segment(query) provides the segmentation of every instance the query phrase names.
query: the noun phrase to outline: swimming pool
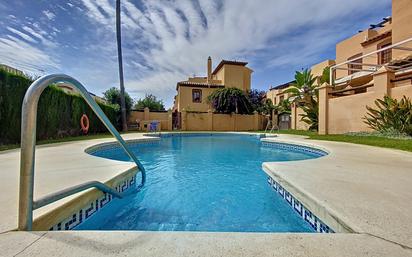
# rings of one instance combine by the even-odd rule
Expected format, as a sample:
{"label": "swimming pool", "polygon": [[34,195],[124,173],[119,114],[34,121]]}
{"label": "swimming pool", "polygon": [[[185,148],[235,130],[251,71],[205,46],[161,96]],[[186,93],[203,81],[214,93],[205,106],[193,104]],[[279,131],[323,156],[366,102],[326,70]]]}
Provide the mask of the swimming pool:
{"label": "swimming pool", "polygon": [[[262,145],[259,136],[227,134],[216,135],[206,134],[200,135],[172,136],[165,137],[155,144],[132,144],[131,149],[142,162],[147,172],[147,183],[140,192],[127,195],[125,198],[110,202],[107,207],[95,214],[89,219],[75,228],[81,230],[93,229],[112,230],[186,231],[262,232],[314,232],[313,228],[291,209],[286,201],[267,186],[267,177],[261,169],[262,162],[271,161],[281,161],[302,160],[320,157],[321,154],[289,148],[283,149]],[[116,160],[129,161],[129,157],[119,148],[93,151],[93,155]]]}

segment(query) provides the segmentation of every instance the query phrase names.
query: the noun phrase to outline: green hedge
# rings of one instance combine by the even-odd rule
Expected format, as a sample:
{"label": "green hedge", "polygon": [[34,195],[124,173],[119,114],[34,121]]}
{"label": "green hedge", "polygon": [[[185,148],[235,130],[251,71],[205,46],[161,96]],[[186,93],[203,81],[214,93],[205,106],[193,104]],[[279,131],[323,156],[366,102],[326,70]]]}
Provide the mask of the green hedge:
{"label": "green hedge", "polygon": [[[108,132],[106,128],[93,112],[81,96],[77,95],[68,94],[59,88],[54,86],[49,86],[43,93],[39,102],[37,120],[37,140],[59,138],[70,136],[82,135],[80,125],[80,118],[85,113],[89,118],[90,123],[89,134],[93,134],[103,132]],[[0,144],[17,144],[20,142],[21,118],[21,110],[23,98],[26,91],[32,82],[29,78],[12,74],[0,69]],[[113,124],[118,127],[118,111],[114,106],[98,103]]]}

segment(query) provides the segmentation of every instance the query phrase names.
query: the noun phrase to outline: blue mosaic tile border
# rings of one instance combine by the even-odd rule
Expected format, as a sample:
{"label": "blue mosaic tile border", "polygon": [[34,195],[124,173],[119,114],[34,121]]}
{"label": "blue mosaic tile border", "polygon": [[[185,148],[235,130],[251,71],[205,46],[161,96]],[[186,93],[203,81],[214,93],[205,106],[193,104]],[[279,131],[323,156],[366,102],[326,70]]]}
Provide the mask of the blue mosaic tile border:
{"label": "blue mosaic tile border", "polygon": [[[118,149],[122,146],[116,142],[112,142],[114,143],[105,143],[96,145],[86,149],[85,152],[92,155],[99,151],[110,150]],[[161,140],[154,138],[156,139],[151,138],[149,139],[130,140],[126,141],[127,145],[131,147],[138,145],[152,145],[159,144]]]}
{"label": "blue mosaic tile border", "polygon": [[298,200],[293,196],[278,183],[269,176],[268,177],[268,183],[274,191],[278,193],[302,219],[306,221],[316,232],[323,233],[335,233],[330,227],[323,222],[309,210]]}
{"label": "blue mosaic tile border", "polygon": [[266,134],[257,134],[249,133],[251,134],[243,133],[233,133],[227,132],[223,133],[205,132],[198,132],[180,133],[176,133],[171,132],[167,133],[147,134],[147,136],[156,136],[161,138],[176,137],[184,137],[213,136],[226,136],[230,135],[235,136],[250,136],[260,138],[264,138]]}
{"label": "blue mosaic tile border", "polygon": [[[105,193],[99,198],[94,200],[88,205],[83,207],[75,213],[68,217],[68,218],[49,228],[50,231],[71,230],[81,224],[103,208],[110,202],[113,200],[113,196],[109,193]],[[133,186],[136,182],[136,174],[126,179],[121,183],[115,187],[115,190],[119,192],[124,192]]]}
{"label": "blue mosaic tile border", "polygon": [[284,150],[290,150],[298,152],[307,153],[314,155],[318,157],[324,156],[328,154],[327,152],[322,150],[306,146],[294,144],[275,142],[261,141],[261,145],[265,147],[269,147]]}

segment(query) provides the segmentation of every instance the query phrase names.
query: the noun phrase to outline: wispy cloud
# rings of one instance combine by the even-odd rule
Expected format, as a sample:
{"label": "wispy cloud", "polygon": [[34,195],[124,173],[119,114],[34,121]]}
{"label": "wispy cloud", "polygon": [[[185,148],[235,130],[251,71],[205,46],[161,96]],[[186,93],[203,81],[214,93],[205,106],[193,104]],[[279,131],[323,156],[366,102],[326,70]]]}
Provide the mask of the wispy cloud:
{"label": "wispy cloud", "polygon": [[[252,85],[263,88],[280,77],[278,70],[289,70],[292,77],[295,69],[306,67],[318,61],[327,53],[333,58],[334,43],[368,25],[368,18],[377,18],[370,14],[378,10],[386,15],[390,15],[390,0],[375,1],[371,0],[303,0],[299,1],[279,0],[274,1],[260,0],[161,0],[157,1],[143,0],[122,0],[122,33],[126,88],[135,97],[140,97],[147,93],[153,93],[162,98],[170,105],[175,91],[176,82],[194,74],[201,75],[205,74],[207,56],[211,55],[216,65],[220,59],[240,59],[249,61],[251,68],[255,70],[254,78],[264,84]],[[54,7],[61,2],[50,0],[40,10],[44,19],[38,19],[38,12],[31,15],[10,12],[10,23],[0,37],[0,56],[7,54],[7,58],[13,59],[11,44],[15,44],[20,51],[30,53],[23,60],[27,63],[39,62],[34,57],[41,56],[43,62],[47,64],[42,68],[54,67],[77,77],[98,94],[109,87],[117,85],[118,78],[115,25],[115,0],[79,0],[66,2],[63,8]]]}
{"label": "wispy cloud", "polygon": [[38,74],[46,70],[55,70],[59,68],[59,63],[51,58],[51,57],[44,52],[22,40],[12,36],[8,36],[8,38],[0,38],[0,55],[2,60],[28,72],[34,74]]}
{"label": "wispy cloud", "polygon": [[[372,0],[359,1],[355,0],[341,1],[308,0],[296,1],[264,1],[241,1],[237,0],[219,1],[145,1],[140,7],[127,0],[123,1],[123,18],[124,41],[128,46],[125,52],[125,62],[137,63],[126,73],[130,76],[127,85],[129,90],[141,94],[145,92],[156,93],[167,100],[172,98],[176,81],[182,80],[193,74],[203,74],[205,70],[205,60],[209,54],[217,61],[223,58],[236,59],[245,59],[251,62],[251,67],[274,67],[284,65],[299,65],[311,63],[325,47],[330,47],[339,39],[340,34],[336,27],[337,21],[345,23],[346,16],[367,11],[371,5],[375,7],[386,5],[385,1],[378,3]],[[90,20],[105,26],[108,32],[114,32],[114,6],[106,0],[82,0]]]}

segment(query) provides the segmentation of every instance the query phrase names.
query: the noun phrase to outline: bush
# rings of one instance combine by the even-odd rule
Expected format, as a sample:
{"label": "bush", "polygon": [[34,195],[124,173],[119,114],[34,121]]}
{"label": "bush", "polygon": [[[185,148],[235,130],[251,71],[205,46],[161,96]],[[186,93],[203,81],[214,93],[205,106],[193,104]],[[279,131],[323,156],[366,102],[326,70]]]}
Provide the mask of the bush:
{"label": "bush", "polygon": [[[77,95],[67,94],[57,87],[51,86],[46,88],[39,100],[37,119],[37,140],[46,139],[59,138],[67,136],[72,136],[81,135],[80,124],[80,118],[84,113],[89,117],[90,125],[89,134],[106,132],[107,130],[81,96]],[[26,91],[32,82],[31,79],[21,76],[12,74],[0,69],[0,144],[17,144],[20,142],[21,120],[21,110],[23,98]],[[111,122],[116,126],[117,122],[118,110],[112,106],[100,103],[98,103]]]}
{"label": "bush", "polygon": [[391,131],[395,130],[401,133],[405,133],[412,136],[412,104],[410,99],[405,96],[399,101],[390,97],[391,96],[386,96],[382,99],[375,100],[376,109],[367,106],[368,113],[364,118],[364,122],[371,128],[377,131],[385,132],[386,131]]}

